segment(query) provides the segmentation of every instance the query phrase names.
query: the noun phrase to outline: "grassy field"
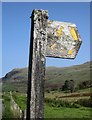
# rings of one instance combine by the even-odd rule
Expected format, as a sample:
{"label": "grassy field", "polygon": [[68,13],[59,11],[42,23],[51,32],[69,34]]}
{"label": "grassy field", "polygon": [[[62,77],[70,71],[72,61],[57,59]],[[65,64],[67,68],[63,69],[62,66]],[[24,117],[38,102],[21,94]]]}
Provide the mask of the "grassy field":
{"label": "grassy field", "polygon": [[[53,105],[53,102],[48,102],[50,103],[45,102],[44,110],[45,112],[44,111],[45,118],[90,118],[92,110],[92,108],[80,106],[81,105],[76,104],[76,106],[70,107],[72,106],[65,107],[67,106],[63,107],[60,107],[63,105],[59,106],[58,104],[58,100],[56,104],[57,105]],[[26,94],[18,93],[13,93],[13,97],[18,105],[20,106],[22,110],[25,110],[26,108]],[[57,94],[60,95],[60,93],[56,92],[50,92],[52,93],[48,93],[49,98],[53,98],[52,95],[55,94],[53,95]],[[61,94],[63,95],[65,94],[66,96],[66,94],[62,92]],[[66,104],[61,102],[60,104],[63,103],[61,104]],[[85,90],[85,91],[89,91],[87,90],[89,89]],[[71,93],[67,94],[68,95]],[[68,99],[70,99],[69,97]]]}
{"label": "grassy field", "polygon": [[[79,108],[74,108],[60,107],[53,107],[49,104],[45,103],[44,108],[44,117],[47,118],[54,118],[52,119],[57,118],[68,118],[66,119],[73,118],[84,118],[82,119],[87,118],[87,120],[91,117],[92,108],[81,107]],[[3,114],[3,118],[13,118],[13,114],[11,110],[10,112],[10,101],[9,94],[5,94],[4,98],[3,96],[4,100],[4,106],[5,108]],[[20,105],[23,110],[27,109],[26,108],[26,102],[23,102],[23,100],[25,101],[24,99],[26,98],[22,96],[24,95],[19,95],[19,93],[18,93],[15,99],[16,99],[16,102]]]}
{"label": "grassy field", "polygon": [[80,107],[82,108],[71,108],[61,107],[63,108],[52,107],[47,104],[45,104],[45,118],[90,118],[91,116],[92,109],[90,108]]}
{"label": "grassy field", "polygon": [[88,88],[80,90],[79,90],[76,92],[70,93],[66,93],[63,91],[51,91],[48,93],[47,91],[45,94],[45,98],[49,98],[54,99],[55,98],[65,100],[72,101],[70,100],[75,101],[81,99],[89,99],[90,97],[89,93],[90,94],[92,94],[92,93],[90,93],[92,89],[92,88]]}
{"label": "grassy field", "polygon": [[[92,64],[89,62],[83,64],[69,67],[62,68],[52,67],[48,67],[46,70],[45,90],[47,91],[45,94],[45,109],[44,107],[45,113],[45,118],[90,118],[90,111],[92,111],[92,104],[91,102],[91,106],[89,109],[89,104],[91,101],[92,103],[92,98],[90,102],[90,90],[91,92],[90,88],[79,90],[76,92],[70,93],[66,93],[62,91],[59,91],[62,89],[62,85],[64,84],[66,80],[71,81],[69,80],[74,80],[75,86],[79,87],[79,83],[80,84],[84,81],[85,81],[89,82],[90,78],[90,69],[92,72]],[[26,108],[26,94],[23,94],[27,91],[28,73],[28,68],[24,68],[22,69],[14,69],[5,75],[2,80],[3,84],[2,89],[3,92],[12,91],[13,95],[13,98],[18,105],[22,110],[25,110]],[[12,112],[10,109],[10,102],[9,93],[5,93],[3,96],[3,117],[6,118],[11,118],[12,116]],[[82,106],[84,105],[85,102],[86,107]],[[3,94],[0,94],[0,99],[2,95]],[[84,104],[80,104],[81,101]],[[91,87],[92,83],[90,83],[90,85]],[[52,90],[56,90],[57,91],[52,91]],[[1,82],[1,78],[0,80]],[[76,88],[75,90],[77,90]]]}
{"label": "grassy field", "polygon": [[[85,81],[89,82],[90,80],[90,73],[92,70],[92,62],[87,62],[87,63],[79,65],[67,67],[62,68],[60,67],[48,67],[46,68],[45,85],[45,90],[50,90],[48,91],[55,89],[55,90],[60,89],[62,89],[62,85],[64,84],[66,80],[73,80],[76,87],[79,87],[79,84]],[[8,73],[2,78],[2,82],[3,84],[2,89],[4,92],[11,91],[16,91],[26,93],[27,91],[28,75],[28,68],[24,68],[22,69],[16,68],[18,69],[14,69]]]}
{"label": "grassy field", "polygon": [[0,99],[2,99],[2,93],[0,91]]}
{"label": "grassy field", "polygon": [[2,115],[3,119],[8,118],[12,118],[13,117],[13,113],[10,109],[10,98],[9,93],[5,93],[5,95],[4,93],[2,98],[3,100],[3,105],[2,103],[3,109],[3,110],[2,113],[3,111]]}
{"label": "grassy field", "polygon": [[[84,95],[87,93],[90,93],[90,88],[86,88],[88,89],[79,90],[78,92],[71,93],[67,93],[60,91],[61,92],[57,91],[50,91],[50,93],[47,93],[46,91],[45,96],[44,113],[45,118],[90,118],[92,110],[92,108],[86,107],[83,106],[78,103],[78,101],[76,104],[76,101],[81,100],[83,100],[83,102],[88,101],[89,103],[88,99],[89,101],[90,96],[83,96],[76,97],[76,94],[83,95],[83,93],[85,93]],[[4,93],[3,98],[3,118],[12,118],[13,116],[13,114],[11,110],[10,109],[10,96],[9,91],[8,93]],[[26,110],[26,101],[27,99],[26,94],[21,93],[17,92],[12,92],[13,98],[20,108],[24,111]],[[64,96],[63,97],[63,98],[60,97]]]}
{"label": "grassy field", "polygon": [[92,87],[90,88],[89,88],[78,90],[78,92],[91,92],[92,91]]}
{"label": "grassy field", "polygon": [[25,94],[17,93],[13,93],[13,98],[18,105],[22,110],[25,110],[26,108],[26,99],[27,101],[26,96]]}

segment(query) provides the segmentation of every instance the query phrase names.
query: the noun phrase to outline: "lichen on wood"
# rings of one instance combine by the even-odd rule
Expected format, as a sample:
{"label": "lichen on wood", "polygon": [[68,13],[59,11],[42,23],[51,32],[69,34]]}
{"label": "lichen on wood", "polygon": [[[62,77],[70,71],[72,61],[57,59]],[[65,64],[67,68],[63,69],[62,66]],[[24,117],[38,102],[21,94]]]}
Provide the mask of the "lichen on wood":
{"label": "lichen on wood", "polygon": [[64,58],[73,59],[75,58],[77,54],[79,49],[82,42],[76,26],[75,24],[63,22],[53,21],[48,20],[48,11],[44,10],[33,10],[31,18],[32,19],[31,28],[31,39],[29,61],[28,80],[28,88],[27,95],[28,93],[27,100],[27,119],[33,118],[31,119],[34,120],[37,118],[44,118],[44,86],[45,74],[45,70],[46,56],[53,57]]}
{"label": "lichen on wood", "polygon": [[72,23],[63,22],[53,21],[48,20],[47,33],[47,43],[46,56],[49,57],[55,57],[62,58],[73,59],[75,58],[77,54],[79,49],[82,42],[82,41],[78,32],[76,25]]}
{"label": "lichen on wood", "polygon": [[34,118],[32,119],[39,118],[43,118],[44,116],[44,107],[43,109],[44,105],[44,88],[45,72],[45,65],[46,59],[45,61],[46,53],[47,36],[47,23],[48,15],[48,11],[44,10],[33,10],[31,18],[32,18],[32,24],[33,24],[31,32],[32,36],[31,37],[31,44],[30,51],[31,57],[29,63],[29,83],[31,80],[31,90],[30,88],[31,92],[30,94],[31,94],[30,98],[31,96],[30,107],[30,118]]}

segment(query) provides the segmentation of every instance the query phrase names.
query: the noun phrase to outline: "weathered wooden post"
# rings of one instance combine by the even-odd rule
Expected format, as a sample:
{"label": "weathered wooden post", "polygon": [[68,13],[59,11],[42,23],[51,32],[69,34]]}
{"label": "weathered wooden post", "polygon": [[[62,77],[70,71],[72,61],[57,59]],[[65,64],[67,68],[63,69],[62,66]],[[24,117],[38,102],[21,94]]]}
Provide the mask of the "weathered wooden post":
{"label": "weathered wooden post", "polygon": [[[47,26],[48,12],[45,10],[33,10],[31,18],[32,19],[31,36],[31,42],[30,51],[29,64],[29,68],[28,73],[29,71],[28,78],[28,91],[27,95],[28,93],[27,104],[27,119],[34,118],[32,119],[39,118],[43,118],[43,110],[44,110],[43,106],[44,102],[44,87],[45,71],[45,60],[46,62],[45,57],[46,51],[47,35]],[[31,101],[30,99],[31,97]]]}
{"label": "weathered wooden post", "polygon": [[31,28],[31,37],[30,52],[29,61],[28,78],[28,82],[27,101],[27,110],[26,119],[29,120],[30,118],[34,119],[39,118],[44,118],[44,96],[44,89],[45,71],[45,56],[61,58],[73,59],[75,58],[77,54],[79,49],[82,42],[76,26],[75,24],[63,22],[53,21],[48,20],[48,12],[45,10],[33,10],[31,18],[32,19]]}

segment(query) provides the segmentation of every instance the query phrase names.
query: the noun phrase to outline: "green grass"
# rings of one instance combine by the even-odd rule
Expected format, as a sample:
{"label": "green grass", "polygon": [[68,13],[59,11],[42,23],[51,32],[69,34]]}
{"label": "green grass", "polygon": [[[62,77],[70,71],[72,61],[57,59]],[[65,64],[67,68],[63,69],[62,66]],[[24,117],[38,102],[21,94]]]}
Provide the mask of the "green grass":
{"label": "green grass", "polygon": [[[47,104],[49,103],[45,103],[45,107],[44,112],[45,110],[45,116],[44,114],[45,118],[90,118],[90,113],[91,115],[92,108],[85,107],[81,107],[81,106],[78,108],[74,108],[60,107],[55,107],[57,106],[52,107],[51,103]],[[13,93],[13,97],[18,105],[20,106],[22,110],[25,110],[26,108],[26,95],[25,94],[17,93]]]}
{"label": "green grass", "polygon": [[0,91],[0,99],[2,99],[2,93]]}
{"label": "green grass", "polygon": [[3,98],[3,109],[2,118],[13,118],[13,114],[10,108],[10,98],[9,93],[5,93],[2,98]]}
{"label": "green grass", "polygon": [[[44,109],[45,113],[44,111],[45,115],[44,113],[45,118],[90,118],[91,112],[92,112],[92,108],[88,108],[84,107],[75,108],[59,107],[52,107],[52,105],[45,103]],[[11,111],[10,110],[10,101],[9,92],[7,95],[6,93],[3,97],[4,101],[2,102],[4,102],[4,106],[5,108],[3,112],[3,118],[10,118],[14,117],[11,115],[13,115]],[[26,96],[25,94],[17,93],[13,93],[13,97],[16,102],[21,108],[23,110],[27,109],[26,108]]]}
{"label": "green grass", "polygon": [[24,111],[26,108],[26,98],[25,94],[17,93],[13,93],[13,98],[18,105],[19,105],[20,109]]}
{"label": "green grass", "polygon": [[[82,96],[84,95],[81,96],[82,93],[90,93],[90,88],[89,88],[75,92],[71,93],[66,93],[63,91],[50,91],[48,94],[46,91],[45,96],[47,98],[52,98],[50,99],[56,98],[70,101],[72,100],[72,101],[76,100],[74,101],[81,99],[89,99],[91,97],[89,96]],[[64,97],[65,96],[69,96],[74,94],[74,95],[79,94],[81,95],[78,97],[74,96],[76,97],[66,97],[68,98]],[[63,99],[62,97],[63,96]]]}
{"label": "green grass", "polygon": [[[63,83],[64,85],[65,80],[72,80],[72,78],[75,82],[75,85],[77,85],[82,82],[84,81],[88,81],[86,80],[90,81],[90,67],[92,72],[92,64],[89,63],[91,62],[88,62],[88,63],[75,66],[67,67],[64,68],[50,67],[46,69],[46,81],[45,79],[46,90],[52,89],[54,88],[50,86],[57,84],[56,85],[57,87],[55,88],[59,89],[57,88],[62,88]],[[28,68],[25,68],[21,69],[14,69],[8,73],[7,74],[5,77],[4,76],[2,81],[3,83],[2,90],[5,91],[5,92],[10,90],[12,91],[16,90],[14,91],[24,92],[25,94],[27,89],[28,73]],[[91,67],[89,66],[91,65]]]}
{"label": "green grass", "polygon": [[90,118],[90,117],[92,110],[92,109],[83,107],[79,108],[71,108],[61,107],[63,108],[52,107],[47,104],[45,104],[45,118]]}
{"label": "green grass", "polygon": [[86,92],[90,93],[92,91],[92,87],[90,88],[89,88],[78,90],[78,92]]}

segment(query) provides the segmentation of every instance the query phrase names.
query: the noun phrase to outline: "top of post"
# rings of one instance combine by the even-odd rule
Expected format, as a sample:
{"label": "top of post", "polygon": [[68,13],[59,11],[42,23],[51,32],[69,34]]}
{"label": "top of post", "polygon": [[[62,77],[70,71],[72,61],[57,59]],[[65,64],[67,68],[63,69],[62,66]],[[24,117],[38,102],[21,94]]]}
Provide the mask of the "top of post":
{"label": "top of post", "polygon": [[[35,28],[38,29],[39,26],[40,29],[39,30],[41,31],[41,27],[44,27],[44,30],[47,35],[46,54],[47,57],[54,57],[61,58],[74,59],[76,56],[78,52],[81,45],[82,41],[80,36],[76,25],[72,23],[63,22],[55,21],[48,20],[48,12],[47,10],[37,9],[39,10],[35,9],[34,9],[31,16],[32,22]],[[41,34],[42,36],[42,31]]]}
{"label": "top of post", "polygon": [[47,20],[48,18],[48,10],[36,9],[35,8],[32,12],[31,16],[29,17],[32,18],[33,18],[34,15],[40,16],[38,15],[43,14],[45,15],[44,18],[45,16]]}

